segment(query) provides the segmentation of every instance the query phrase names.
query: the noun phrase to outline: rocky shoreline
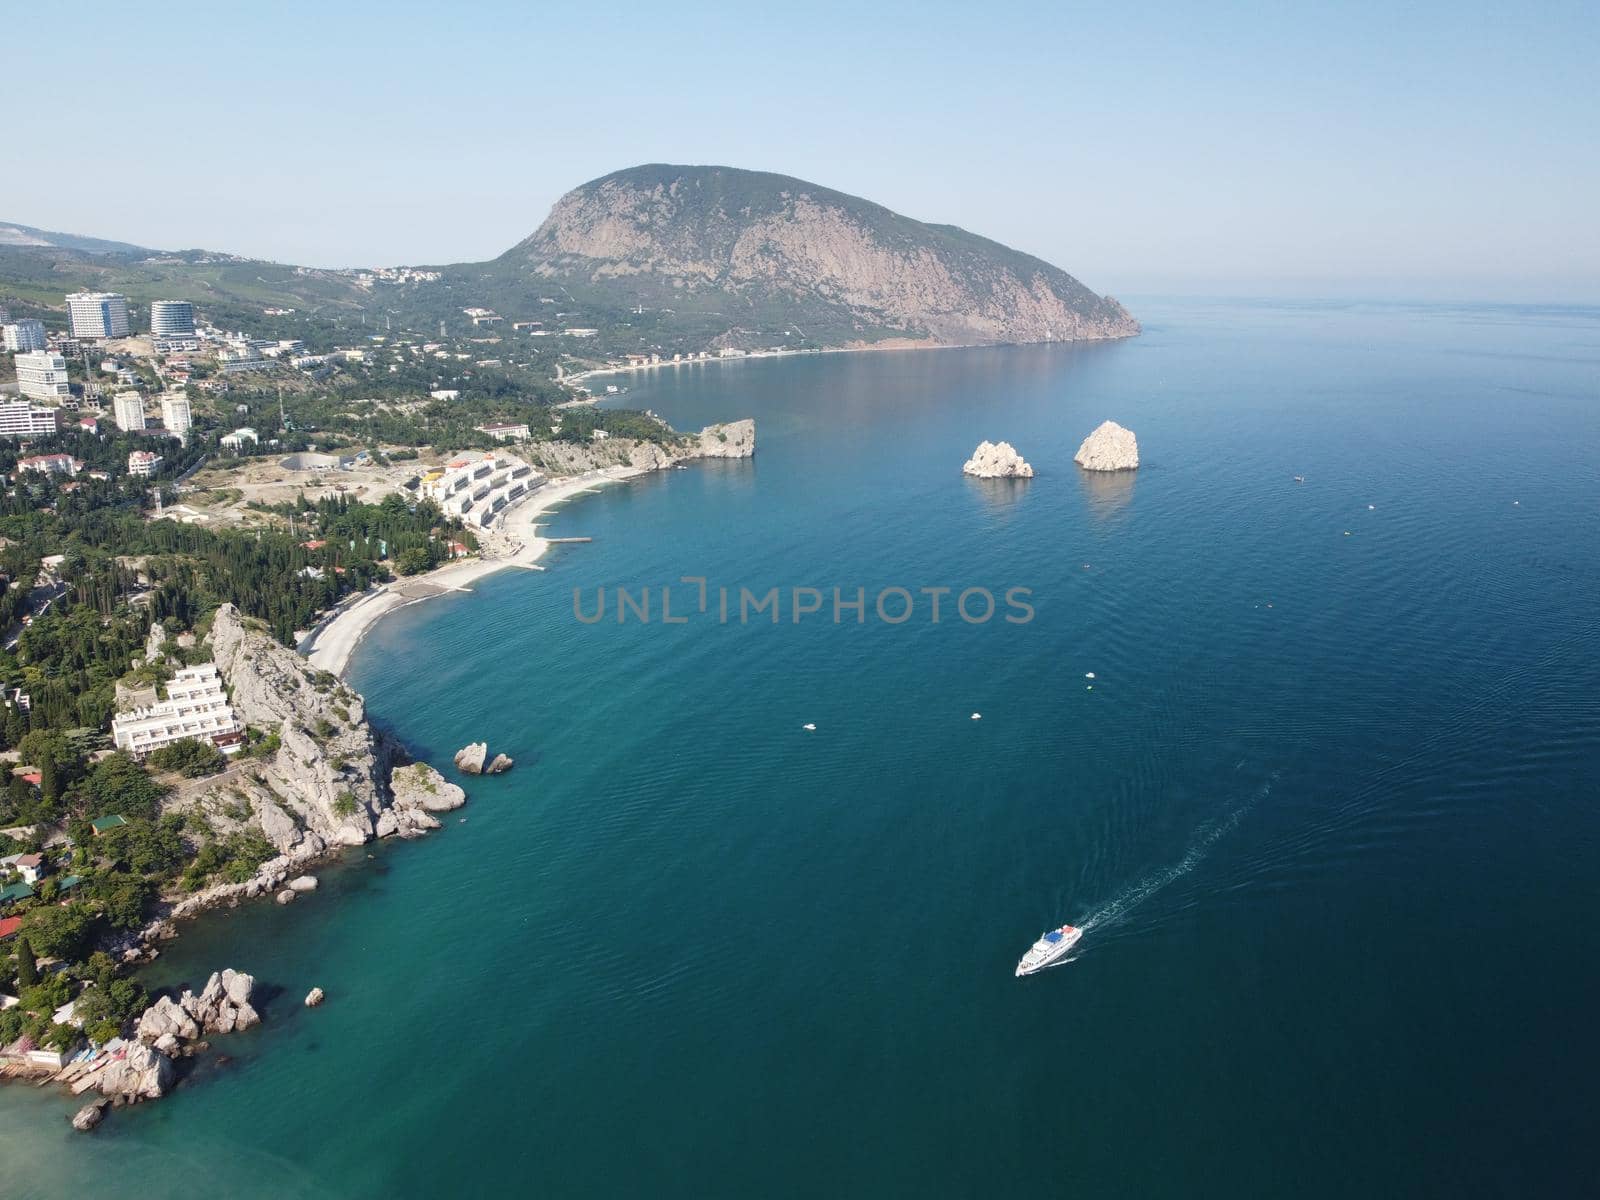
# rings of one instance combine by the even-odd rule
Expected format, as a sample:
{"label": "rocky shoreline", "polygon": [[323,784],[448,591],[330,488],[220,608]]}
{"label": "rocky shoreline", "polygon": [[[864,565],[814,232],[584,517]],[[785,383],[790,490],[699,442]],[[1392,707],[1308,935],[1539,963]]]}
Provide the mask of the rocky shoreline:
{"label": "rocky shoreline", "polygon": [[[407,761],[399,742],[369,726],[361,696],[277,642],[229,604],[215,614],[208,641],[237,715],[260,736],[278,739],[272,753],[232,764],[220,774],[163,802],[163,811],[196,815],[223,832],[254,829],[280,851],[242,882],[219,883],[170,900],[163,913],[105,947],[116,960],[132,966],[158,957],[160,943],[178,936],[178,923],[211,910],[275,898],[284,904],[318,887],[310,868],[375,839],[415,838],[442,826],[436,814],[460,809],[468,797],[427,763]],[[19,1057],[0,1062],[0,1077],[66,1085],[76,1094],[96,1089],[103,1099],[76,1114],[74,1125],[87,1131],[99,1123],[106,1107],[160,1097],[177,1081],[175,1062],[206,1048],[202,1035],[246,1030],[261,1020],[251,1001],[254,979],[228,969],[214,974],[199,994],[160,997],[137,1019],[135,1035],[79,1050],[66,1064]]]}

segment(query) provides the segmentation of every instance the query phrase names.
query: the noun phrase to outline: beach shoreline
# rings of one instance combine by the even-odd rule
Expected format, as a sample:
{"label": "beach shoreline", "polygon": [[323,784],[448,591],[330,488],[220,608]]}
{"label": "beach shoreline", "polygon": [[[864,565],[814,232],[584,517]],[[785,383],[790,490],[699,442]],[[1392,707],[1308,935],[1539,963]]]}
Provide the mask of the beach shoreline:
{"label": "beach shoreline", "polygon": [[383,617],[399,609],[441,595],[471,591],[473,584],[488,576],[510,568],[539,569],[538,561],[550,547],[550,540],[538,534],[539,519],[559,505],[579,495],[595,491],[608,484],[626,481],[645,473],[641,468],[614,466],[547,483],[506,509],[488,547],[476,558],[449,563],[424,574],[391,581],[348,599],[331,611],[298,643],[297,649],[313,666],[342,678],[358,646]]}

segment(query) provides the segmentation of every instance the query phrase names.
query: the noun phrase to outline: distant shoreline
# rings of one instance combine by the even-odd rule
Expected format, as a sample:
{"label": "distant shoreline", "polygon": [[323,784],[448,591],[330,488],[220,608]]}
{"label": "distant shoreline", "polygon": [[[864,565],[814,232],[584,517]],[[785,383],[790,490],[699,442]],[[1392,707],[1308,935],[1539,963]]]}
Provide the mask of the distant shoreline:
{"label": "distant shoreline", "polygon": [[[747,362],[751,360],[836,354],[881,352],[990,349],[1000,347],[1074,345],[1128,340],[1139,334],[1126,334],[1113,337],[1084,338],[1012,343],[955,344],[932,342],[922,339],[889,339],[876,343],[812,349],[748,351],[737,355],[670,359],[649,363],[601,367],[561,377],[558,382],[562,384],[581,384],[583,380],[610,375],[629,375],[666,368]],[[591,399],[599,400],[607,397],[591,395]],[[585,403],[581,400],[568,403]]]}

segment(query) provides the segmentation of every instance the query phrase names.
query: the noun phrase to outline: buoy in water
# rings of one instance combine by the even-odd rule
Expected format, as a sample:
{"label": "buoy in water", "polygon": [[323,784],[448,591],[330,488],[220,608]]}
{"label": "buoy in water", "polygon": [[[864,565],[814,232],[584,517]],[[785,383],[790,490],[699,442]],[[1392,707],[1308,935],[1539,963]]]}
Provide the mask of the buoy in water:
{"label": "buoy in water", "polygon": [[970,719],[976,721],[981,719],[981,714],[977,712],[973,712]]}

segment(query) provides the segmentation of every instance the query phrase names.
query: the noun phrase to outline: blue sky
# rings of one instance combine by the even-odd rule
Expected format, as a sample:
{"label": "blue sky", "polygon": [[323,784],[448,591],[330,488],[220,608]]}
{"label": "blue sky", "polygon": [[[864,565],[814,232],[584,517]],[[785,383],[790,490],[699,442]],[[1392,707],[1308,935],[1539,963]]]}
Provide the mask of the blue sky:
{"label": "blue sky", "polygon": [[[145,8],[81,2],[35,9],[36,31],[5,55],[12,124],[38,127],[66,179],[31,168],[0,176],[0,219],[166,247],[198,245],[319,266],[412,263],[490,258],[532,231],[563,190],[641,161],[710,162],[779,171],[864,196],[921,219],[954,223],[1048,258],[1099,290],[1600,301],[1600,4],[1257,4],[851,5],[302,3],[201,7],[158,20]],[[37,149],[13,139],[7,155],[14,166]]]}

